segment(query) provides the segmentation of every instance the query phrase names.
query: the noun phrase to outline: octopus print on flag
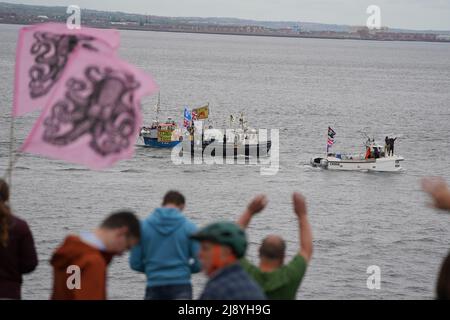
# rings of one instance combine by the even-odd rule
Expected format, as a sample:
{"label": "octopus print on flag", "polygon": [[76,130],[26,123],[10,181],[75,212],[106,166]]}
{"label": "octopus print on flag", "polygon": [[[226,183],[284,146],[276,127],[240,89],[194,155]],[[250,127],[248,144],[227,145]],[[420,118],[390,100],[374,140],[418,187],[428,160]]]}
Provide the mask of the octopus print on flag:
{"label": "octopus print on flag", "polygon": [[100,155],[106,156],[112,153],[119,153],[133,142],[131,138],[136,129],[136,113],[133,107],[133,97],[140,84],[134,79],[133,75],[114,70],[108,67],[102,69],[95,66],[88,66],[85,71],[85,80],[70,78],[67,82],[67,90],[64,98],[51,107],[50,115],[44,121],[44,127],[43,140],[54,145],[64,146],[69,145],[84,135],[90,135],[89,146]]}
{"label": "octopus print on flag", "polygon": [[47,23],[38,25],[24,27],[20,30],[17,48],[14,92],[13,115],[18,116],[35,110],[44,108],[52,92],[59,81],[76,48],[81,47],[90,51],[106,54],[114,54],[119,46],[119,33],[115,30],[101,30],[86,28],[70,30],[63,24]]}
{"label": "octopus print on flag", "polygon": [[48,104],[37,121],[22,147],[22,151],[33,153],[84,165],[94,169],[100,169],[113,165],[117,160],[129,158],[133,155],[135,143],[142,124],[142,115],[140,105],[141,98],[156,91],[156,86],[152,78],[115,56],[103,55],[82,49],[78,49],[74,54],[75,63],[69,65],[60,80],[63,85],[57,87]]}
{"label": "octopus print on flag", "polygon": [[29,94],[32,99],[36,99],[47,94],[59,79],[66,65],[70,55],[79,43],[83,43],[83,47],[93,50],[97,50],[88,43],[95,39],[90,37],[71,35],[60,35],[47,32],[35,32],[33,35],[34,41],[29,52],[34,58],[34,63],[29,70]]}

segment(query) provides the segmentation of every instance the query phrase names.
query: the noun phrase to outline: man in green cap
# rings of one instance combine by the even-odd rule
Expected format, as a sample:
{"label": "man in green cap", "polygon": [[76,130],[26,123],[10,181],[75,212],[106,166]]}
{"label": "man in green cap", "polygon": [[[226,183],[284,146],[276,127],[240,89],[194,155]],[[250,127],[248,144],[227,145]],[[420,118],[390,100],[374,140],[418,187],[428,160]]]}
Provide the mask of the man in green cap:
{"label": "man in green cap", "polygon": [[[254,265],[244,258],[241,261],[242,266],[263,289],[264,292],[269,299],[292,300],[296,299],[296,294],[306,271],[307,266],[312,256],[313,248],[312,231],[307,216],[307,211],[306,202],[303,196],[298,193],[293,193],[293,200],[294,211],[298,219],[299,230],[300,234],[300,248],[298,252],[289,263],[284,264],[286,245],[284,240],[280,237],[276,235],[269,235],[263,241],[259,249],[259,255],[260,259],[259,266]],[[238,223],[244,230],[248,226],[253,216],[264,209],[267,203],[267,199],[263,194],[254,198],[248,206],[246,210],[241,216]]]}
{"label": "man in green cap", "polygon": [[250,277],[243,269],[239,261],[245,254],[247,246],[247,242],[245,233],[240,227],[233,223],[229,222],[218,222],[207,226],[190,237],[200,242],[200,247],[199,258],[201,262],[203,270],[209,278],[209,279],[200,298],[202,300],[263,300],[266,298],[261,289]]}

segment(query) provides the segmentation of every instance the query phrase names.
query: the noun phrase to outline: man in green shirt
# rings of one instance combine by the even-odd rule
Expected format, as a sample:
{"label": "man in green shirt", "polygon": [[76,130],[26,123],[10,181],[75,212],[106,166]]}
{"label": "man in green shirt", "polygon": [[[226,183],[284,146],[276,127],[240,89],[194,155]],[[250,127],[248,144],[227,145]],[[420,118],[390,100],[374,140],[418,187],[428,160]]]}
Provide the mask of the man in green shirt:
{"label": "man in green shirt", "polygon": [[[296,298],[296,294],[306,271],[307,265],[311,259],[313,250],[312,233],[310,225],[308,221],[306,201],[302,195],[298,193],[293,193],[293,200],[294,211],[298,218],[298,223],[300,235],[300,250],[288,264],[284,265],[286,246],[285,241],[280,237],[276,235],[270,235],[264,239],[259,249],[259,255],[260,259],[259,266],[255,266],[244,257],[241,261],[241,265],[261,287],[269,299],[292,300]],[[253,216],[263,210],[267,204],[267,198],[263,194],[253,199],[239,219],[238,223],[243,229],[247,228]]]}

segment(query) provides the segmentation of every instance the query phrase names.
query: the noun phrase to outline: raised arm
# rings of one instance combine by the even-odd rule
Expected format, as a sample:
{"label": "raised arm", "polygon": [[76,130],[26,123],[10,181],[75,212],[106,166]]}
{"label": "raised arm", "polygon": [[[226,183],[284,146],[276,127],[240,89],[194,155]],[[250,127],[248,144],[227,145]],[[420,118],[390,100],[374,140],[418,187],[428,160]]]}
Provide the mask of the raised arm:
{"label": "raised arm", "polygon": [[299,229],[300,249],[299,253],[305,260],[309,262],[312,256],[313,250],[313,241],[312,230],[308,220],[307,213],[307,208],[305,198],[299,193],[293,193],[293,201],[294,211],[298,218]]}
{"label": "raised arm", "polygon": [[253,216],[258,213],[262,211],[266,206],[268,202],[267,197],[264,195],[258,195],[249,203],[246,209],[241,215],[238,220],[238,225],[242,227],[240,228],[246,229],[248,226]]}
{"label": "raised arm", "polygon": [[422,187],[424,191],[430,195],[433,200],[432,206],[438,209],[446,210],[450,211],[450,191],[446,182],[442,178],[438,178],[424,178],[422,181]]}

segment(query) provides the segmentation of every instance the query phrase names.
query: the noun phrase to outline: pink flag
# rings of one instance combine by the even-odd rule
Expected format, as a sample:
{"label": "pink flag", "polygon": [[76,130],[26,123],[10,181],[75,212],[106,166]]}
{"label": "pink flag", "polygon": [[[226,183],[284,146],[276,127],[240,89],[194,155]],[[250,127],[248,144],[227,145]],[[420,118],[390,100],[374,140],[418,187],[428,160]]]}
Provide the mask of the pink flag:
{"label": "pink flag", "polygon": [[16,53],[14,101],[13,106],[13,116],[19,116],[35,110],[44,108],[50,96],[61,76],[75,48],[81,46],[94,52],[113,53],[118,49],[120,42],[120,36],[117,30],[104,30],[85,28],[71,30],[67,28],[65,24],[48,23],[24,27],[20,30]]}
{"label": "pink flag", "polygon": [[121,60],[116,55],[103,55],[79,47],[72,55],[68,64],[61,77],[60,84],[56,87],[43,111],[23,145],[21,151],[47,156],[53,158],[84,165],[93,169],[100,169],[111,166],[116,162],[122,159],[131,158],[134,152],[134,146],[142,124],[142,115],[140,105],[141,98],[156,91],[157,87],[153,79],[133,66]]}

